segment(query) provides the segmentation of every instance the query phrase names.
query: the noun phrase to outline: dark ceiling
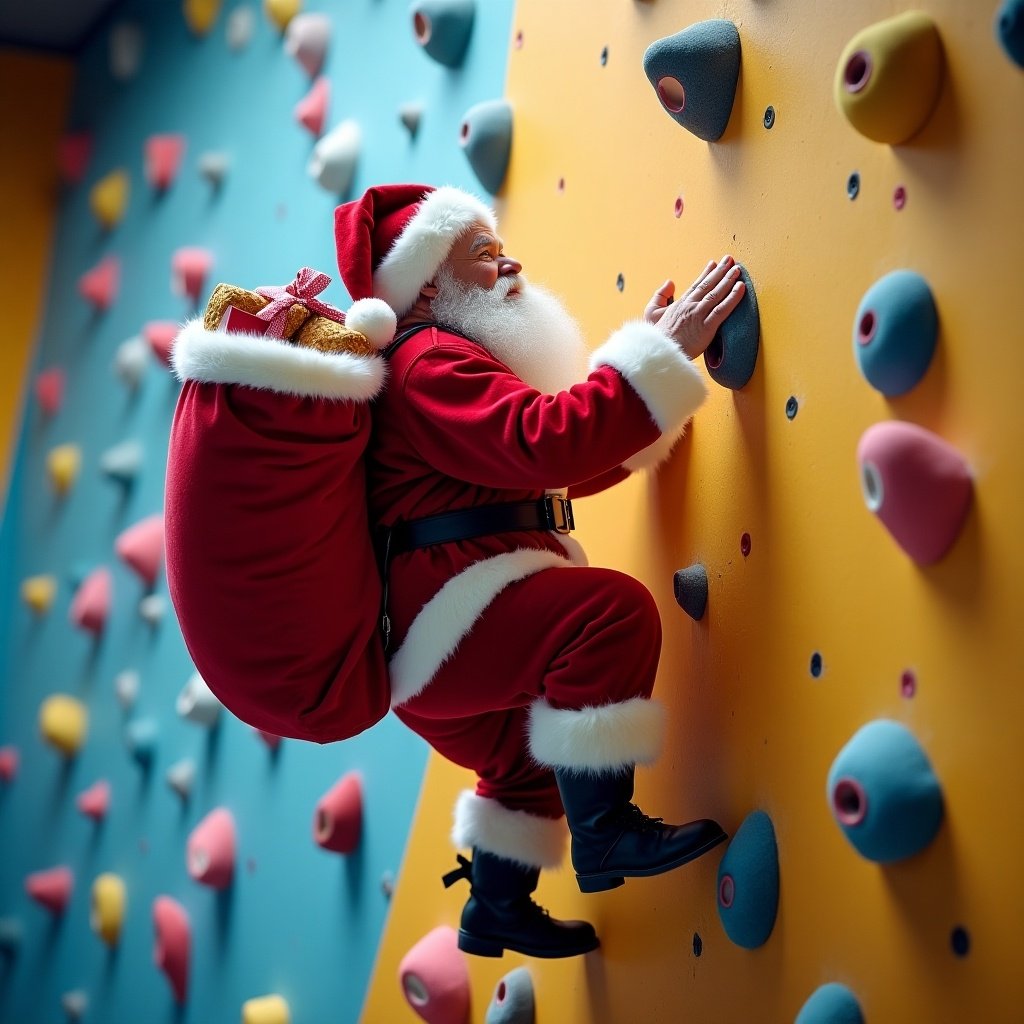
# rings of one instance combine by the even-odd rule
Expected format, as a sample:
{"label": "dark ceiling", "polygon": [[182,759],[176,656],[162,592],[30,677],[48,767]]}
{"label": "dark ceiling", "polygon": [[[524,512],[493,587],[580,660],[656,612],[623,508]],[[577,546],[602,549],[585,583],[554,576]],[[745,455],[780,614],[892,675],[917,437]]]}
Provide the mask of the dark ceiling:
{"label": "dark ceiling", "polygon": [[114,5],[117,0],[0,0],[0,44],[66,53],[74,52]]}

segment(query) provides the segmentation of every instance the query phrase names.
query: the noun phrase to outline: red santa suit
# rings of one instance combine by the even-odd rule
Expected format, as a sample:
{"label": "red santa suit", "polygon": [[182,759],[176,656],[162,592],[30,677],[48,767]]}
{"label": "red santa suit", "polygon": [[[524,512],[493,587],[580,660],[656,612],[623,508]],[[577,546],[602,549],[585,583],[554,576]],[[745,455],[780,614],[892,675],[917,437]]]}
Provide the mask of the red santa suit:
{"label": "red santa suit", "polygon": [[[660,747],[664,712],[651,698],[660,650],[660,622],[654,601],[640,582],[612,570],[586,567],[579,547],[554,532],[518,531],[414,549],[391,559],[389,585],[391,702],[396,714],[445,757],[478,773],[477,791],[462,793],[455,811],[454,841],[528,865],[550,867],[561,859],[565,833],[552,768],[603,771],[654,760]],[[477,342],[431,326],[394,349],[385,390],[375,404],[373,436],[368,454],[371,519],[384,526],[448,511],[539,498],[552,489],[568,488],[570,498],[594,492],[664,458],[707,393],[701,375],[672,340],[649,322],[626,323],[591,355],[589,376],[564,392],[544,395]],[[497,225],[490,209],[460,190],[385,186],[336,211],[339,265],[352,297],[378,295],[402,314],[434,274],[458,236],[473,224]]]}

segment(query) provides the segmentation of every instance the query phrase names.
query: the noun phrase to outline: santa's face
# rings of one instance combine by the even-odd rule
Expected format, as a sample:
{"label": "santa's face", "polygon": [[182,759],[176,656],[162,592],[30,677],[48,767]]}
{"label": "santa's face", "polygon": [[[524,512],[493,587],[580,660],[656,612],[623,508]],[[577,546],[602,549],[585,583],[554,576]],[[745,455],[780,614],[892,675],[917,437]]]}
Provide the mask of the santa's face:
{"label": "santa's face", "polygon": [[446,263],[454,280],[468,287],[472,285],[487,291],[497,287],[502,298],[515,299],[520,290],[508,280],[521,273],[523,268],[520,262],[505,255],[503,241],[486,225],[478,222],[462,234],[453,246]]}
{"label": "santa's face", "polygon": [[565,390],[587,378],[586,358],[587,352],[580,328],[556,296],[526,281],[519,262],[503,255],[500,238],[481,226],[460,239],[434,278],[436,294],[431,301],[431,314],[437,322],[485,347],[529,385],[547,394]]}

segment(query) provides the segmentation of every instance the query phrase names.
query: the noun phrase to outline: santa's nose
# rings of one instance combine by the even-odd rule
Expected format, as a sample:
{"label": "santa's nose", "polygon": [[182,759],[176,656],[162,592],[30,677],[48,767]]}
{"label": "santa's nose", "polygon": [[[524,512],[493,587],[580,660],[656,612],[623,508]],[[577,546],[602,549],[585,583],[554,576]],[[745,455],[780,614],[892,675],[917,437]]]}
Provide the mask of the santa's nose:
{"label": "santa's nose", "polygon": [[520,262],[513,258],[505,256],[501,256],[498,261],[499,265],[499,275],[506,276],[519,274],[522,270],[522,266]]}

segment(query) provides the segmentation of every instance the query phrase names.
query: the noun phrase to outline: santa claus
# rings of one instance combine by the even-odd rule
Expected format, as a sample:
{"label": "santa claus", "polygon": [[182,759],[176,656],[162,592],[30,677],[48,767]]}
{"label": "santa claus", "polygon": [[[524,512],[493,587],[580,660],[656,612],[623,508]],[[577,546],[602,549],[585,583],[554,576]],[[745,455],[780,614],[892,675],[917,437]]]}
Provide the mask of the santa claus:
{"label": "santa claus", "polygon": [[579,329],[555,298],[528,282],[518,261],[505,253],[493,210],[462,189],[391,184],[374,188],[335,211],[338,267],[353,299],[381,298],[398,314],[398,335],[386,352],[389,379],[375,406],[368,462],[370,519],[379,529],[385,584],[386,645],[394,713],[444,757],[477,773],[476,789],[462,793],[455,808],[454,843],[473,852],[445,881],[468,878],[472,891],[462,915],[459,944],[466,952],[499,957],[505,948],[539,957],[566,957],[591,951],[600,944],[590,924],[555,920],[532,900],[540,869],[559,864],[568,823],[573,864],[581,891],[596,892],[679,867],[712,850],[727,837],[712,819],[670,826],[632,804],[635,766],[658,758],[665,712],[652,697],[662,632],[656,604],[641,582],[611,569],[589,567],[573,538],[573,499],[599,491],[665,458],[706,396],[703,375],[693,362],[743,296],[744,285],[730,256],[711,263],[677,300],[672,280],[656,291],[640,319],[625,324],[588,356]]}

